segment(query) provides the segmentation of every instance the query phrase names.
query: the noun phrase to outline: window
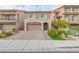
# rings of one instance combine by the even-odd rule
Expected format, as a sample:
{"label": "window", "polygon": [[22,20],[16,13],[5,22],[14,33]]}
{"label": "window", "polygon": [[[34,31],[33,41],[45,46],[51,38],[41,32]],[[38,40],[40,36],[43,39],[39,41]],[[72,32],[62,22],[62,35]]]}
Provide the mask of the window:
{"label": "window", "polygon": [[50,16],[52,15],[47,15],[47,19],[50,19]]}
{"label": "window", "polygon": [[65,8],[65,12],[71,12],[73,10],[70,8]]}
{"label": "window", "polygon": [[4,15],[3,13],[1,18],[2,18],[3,21],[4,19]]}
{"label": "window", "polygon": [[48,16],[44,13],[41,13],[40,17],[43,19],[46,19],[47,17]]}
{"label": "window", "polygon": [[78,12],[78,8],[72,8],[73,12]]}
{"label": "window", "polygon": [[72,21],[78,21],[78,15],[73,15],[73,16],[72,19],[73,17]]}
{"label": "window", "polygon": [[71,21],[72,19],[72,15],[65,15],[65,20],[67,21]]}
{"label": "window", "polygon": [[65,15],[65,20],[70,21],[78,21],[79,17],[78,19],[78,15]]}
{"label": "window", "polygon": [[65,16],[65,20],[68,21],[69,18],[66,14]]}
{"label": "window", "polygon": [[29,13],[29,18],[34,18],[35,14],[34,16],[34,13]]}
{"label": "window", "polygon": [[11,19],[12,17],[12,20],[16,20],[16,15],[12,15]]}
{"label": "window", "polygon": [[5,19],[8,20],[9,20],[9,15],[4,15]]}
{"label": "window", "polygon": [[3,21],[4,20],[16,20],[16,15],[12,14],[2,14]]}

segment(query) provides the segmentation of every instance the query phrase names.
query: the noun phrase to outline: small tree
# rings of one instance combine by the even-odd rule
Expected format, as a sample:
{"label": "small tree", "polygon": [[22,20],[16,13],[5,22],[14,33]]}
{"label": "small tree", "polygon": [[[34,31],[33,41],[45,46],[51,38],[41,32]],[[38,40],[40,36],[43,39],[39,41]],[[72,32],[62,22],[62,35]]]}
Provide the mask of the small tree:
{"label": "small tree", "polygon": [[69,23],[67,21],[63,20],[59,20],[55,21],[55,26],[59,27],[60,28],[68,28],[69,27]]}
{"label": "small tree", "polygon": [[[54,25],[58,27],[58,31],[61,32],[61,36],[63,33],[66,38],[67,36],[67,34],[66,34],[68,30],[69,26],[69,23],[67,21],[63,20],[58,20],[54,22]],[[62,33],[62,31],[63,31],[63,32]]]}

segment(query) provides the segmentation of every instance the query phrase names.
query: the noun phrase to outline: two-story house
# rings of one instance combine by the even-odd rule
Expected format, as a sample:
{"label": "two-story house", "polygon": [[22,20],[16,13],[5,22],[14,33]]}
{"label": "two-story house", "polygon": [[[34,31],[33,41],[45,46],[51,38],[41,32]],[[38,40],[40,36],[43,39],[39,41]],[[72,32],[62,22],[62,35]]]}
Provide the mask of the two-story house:
{"label": "two-story house", "polygon": [[8,9],[0,9],[0,30],[7,30],[5,31],[12,30],[14,28],[18,29],[19,30],[29,30],[27,31],[34,30],[36,31],[41,30],[46,30],[51,28],[55,26],[52,25],[52,22],[57,20],[58,19],[63,19],[69,22],[70,24],[70,29],[75,29],[79,27],[79,5],[66,5],[62,6],[58,8],[53,11],[28,11],[22,10]]}
{"label": "two-story house", "polygon": [[51,13],[53,12],[49,11],[27,11],[29,12],[25,12],[25,16],[26,14],[24,21],[24,30],[46,30],[51,28],[51,22],[52,18]]}
{"label": "two-story house", "polygon": [[20,29],[25,30],[46,30],[50,28],[51,28],[51,19],[52,21],[51,17],[52,19],[51,15],[51,11],[31,11],[19,10],[11,9],[13,10],[9,9],[4,9],[0,10],[0,30],[3,30],[8,31],[13,29],[14,28],[19,29],[17,30],[22,30]]}
{"label": "two-story house", "polygon": [[24,26],[23,22],[24,24],[23,18],[24,20],[24,12],[19,10],[11,9],[13,10],[9,9],[1,9],[0,12],[0,30],[9,31],[13,29],[14,28],[19,29],[23,29],[24,28],[23,24]]}

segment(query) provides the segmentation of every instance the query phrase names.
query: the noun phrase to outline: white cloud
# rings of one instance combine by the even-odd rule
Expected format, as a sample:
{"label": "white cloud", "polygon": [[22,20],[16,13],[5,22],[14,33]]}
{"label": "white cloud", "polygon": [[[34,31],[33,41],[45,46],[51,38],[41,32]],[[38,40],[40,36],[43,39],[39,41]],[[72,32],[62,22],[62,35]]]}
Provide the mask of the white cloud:
{"label": "white cloud", "polygon": [[15,9],[15,6],[13,5],[0,5],[0,9]]}

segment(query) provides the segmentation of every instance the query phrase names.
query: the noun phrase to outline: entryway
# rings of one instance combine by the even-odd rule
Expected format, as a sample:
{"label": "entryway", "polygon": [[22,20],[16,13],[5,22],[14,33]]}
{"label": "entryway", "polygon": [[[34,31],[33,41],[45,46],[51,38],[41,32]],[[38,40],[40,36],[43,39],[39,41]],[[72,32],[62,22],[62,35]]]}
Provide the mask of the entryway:
{"label": "entryway", "polygon": [[48,28],[48,23],[43,23],[43,30],[47,30]]}

